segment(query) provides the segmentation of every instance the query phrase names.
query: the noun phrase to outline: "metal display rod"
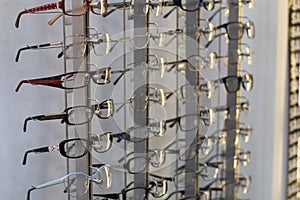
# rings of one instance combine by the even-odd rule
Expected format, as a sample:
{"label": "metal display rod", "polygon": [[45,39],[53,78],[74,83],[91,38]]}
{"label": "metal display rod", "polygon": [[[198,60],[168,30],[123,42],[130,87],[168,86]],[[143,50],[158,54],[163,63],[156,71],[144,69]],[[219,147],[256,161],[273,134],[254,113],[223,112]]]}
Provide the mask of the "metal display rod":
{"label": "metal display rod", "polygon": [[[89,27],[89,12],[86,12],[86,14],[81,16],[72,17],[72,35],[80,35],[87,36],[89,35],[87,27]],[[90,97],[90,87],[84,87],[84,88],[77,90],[73,94],[73,103],[80,105],[85,105],[89,106],[88,98]],[[73,70],[77,71],[84,70],[89,71],[88,63],[89,59],[89,52],[90,51],[86,50],[84,56],[73,59],[72,58]],[[85,173],[90,175],[89,171],[90,161],[90,156],[85,156],[76,160],[75,167],[76,171]],[[85,186],[84,180],[80,181],[80,180],[76,182],[77,192],[77,200],[88,200],[92,199],[92,187],[89,187],[89,192],[83,193],[84,189],[80,188]],[[90,127],[90,123],[89,123],[76,127],[76,134],[79,134],[79,137],[85,139],[89,139]],[[73,52],[74,56],[76,55],[80,55],[82,51],[82,45],[75,45],[71,48],[73,48]],[[78,8],[83,7],[84,1],[72,0],[72,6],[74,9]],[[78,37],[73,37],[73,44],[80,44],[81,42]],[[76,145],[77,148],[85,148],[81,142],[82,145]],[[79,193],[82,192],[82,194]]]}
{"label": "metal display rod", "polygon": [[[187,173],[185,179],[185,195],[188,197],[195,197],[197,200],[198,177],[193,175],[197,170],[199,161],[198,160],[198,156],[194,156],[194,158],[186,161],[185,166],[185,171],[194,173]],[[199,51],[198,50],[198,45],[195,30],[192,26],[187,26],[186,35],[186,57],[194,55],[198,55]],[[185,141],[186,145],[197,145],[197,138],[198,133],[197,129],[186,132],[186,136]],[[186,66],[186,73],[185,77],[187,82],[192,85],[197,85],[197,73],[193,72],[188,69],[188,63]],[[186,24],[188,21],[189,25],[196,25],[198,22],[199,11],[194,12],[186,12]],[[197,110],[198,105],[197,101],[196,101],[186,103],[185,108],[186,114],[194,114]],[[192,126],[193,121],[189,120],[190,121],[186,121],[188,127]],[[191,96],[194,94],[186,94],[187,96]]]}
{"label": "metal display rod", "polygon": [[[134,22],[133,28],[134,26],[134,36],[142,35],[146,35],[148,30],[147,26],[148,18],[144,12],[145,0],[134,0],[134,14],[133,18]],[[145,127],[147,124],[148,108],[143,111],[134,111],[134,125],[136,126]],[[148,170],[147,167],[143,173],[134,174],[134,187],[143,187],[143,188],[147,187],[147,178]],[[139,143],[134,143],[134,152],[135,156],[147,156],[148,143],[148,139],[147,139]],[[135,67],[138,67],[138,63],[145,62],[147,63],[147,47],[143,49],[134,49],[134,63],[136,63]],[[134,94],[138,95],[142,93],[147,94],[149,93],[147,91],[148,77],[145,77],[144,76],[143,83],[136,81],[134,83]],[[136,190],[134,194],[134,199],[139,200],[144,199],[145,192],[140,190]],[[134,70],[134,76],[139,77],[143,76],[140,70]],[[141,37],[138,42],[145,43],[146,38]],[[140,163],[136,163],[137,166]]]}
{"label": "metal display rod", "polygon": [[[234,166],[234,158],[236,154],[236,145],[235,147],[236,132],[227,135],[226,140],[226,162],[225,179],[227,183],[225,187],[225,199],[237,199],[237,194],[235,191],[235,184],[229,184],[235,182],[236,169],[232,166]],[[225,126],[226,130],[237,130],[237,123],[239,120],[238,118],[237,120],[236,109],[238,95],[239,97],[238,92],[234,93],[227,93],[227,104],[230,108],[229,113],[230,117],[225,121]],[[228,48],[228,62],[237,64],[232,64],[228,66],[228,76],[238,76],[239,70],[239,64],[235,62],[236,58],[235,54],[229,52],[234,52],[238,50],[240,41],[236,40],[229,39]],[[228,2],[229,10],[229,19],[228,17],[229,22],[235,22],[240,20],[240,13],[241,11],[240,6],[236,6],[230,1]],[[232,34],[238,35],[238,29],[233,29],[229,31],[237,32]]]}

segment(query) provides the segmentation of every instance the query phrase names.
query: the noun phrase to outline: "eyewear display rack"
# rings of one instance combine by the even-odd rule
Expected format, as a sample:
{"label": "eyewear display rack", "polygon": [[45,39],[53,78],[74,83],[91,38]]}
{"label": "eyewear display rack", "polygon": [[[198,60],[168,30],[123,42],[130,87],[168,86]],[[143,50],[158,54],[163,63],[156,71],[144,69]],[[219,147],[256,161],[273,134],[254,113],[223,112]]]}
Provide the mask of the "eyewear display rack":
{"label": "eyewear display rack", "polygon": [[300,17],[300,1],[294,0],[289,2],[289,71],[290,69],[289,76],[289,123],[288,156],[288,162],[287,166],[288,171],[287,176],[287,188],[286,195],[287,199],[300,199],[300,189],[299,185],[300,181],[299,177],[300,173],[300,168],[299,161],[300,157],[299,153],[300,148],[299,131],[299,117],[300,95],[299,91],[300,85],[299,72],[300,44]]}
{"label": "eyewear display rack", "polygon": [[[250,178],[241,176],[238,163],[248,163],[248,157],[241,157],[242,152],[240,144],[242,130],[240,118],[242,109],[240,89],[231,92],[221,91],[222,83],[227,90],[253,81],[242,78],[242,58],[246,56],[249,60],[251,50],[246,55],[241,50],[242,43],[240,35],[246,35],[250,29],[246,23],[242,25],[242,10],[246,3],[252,5],[253,1],[242,0],[212,1],[203,2],[197,1],[182,1],[144,0],[136,0],[127,6],[126,1],[120,2],[100,1],[95,4],[91,1],[87,12],[81,16],[63,16],[64,47],[63,47],[65,71],[90,71],[96,66],[96,73],[104,66],[111,67],[111,86],[88,86],[65,93],[66,107],[77,105],[91,106],[91,102],[99,103],[101,99],[114,99],[114,115],[108,119],[101,119],[94,124],[95,120],[72,128],[66,125],[66,138],[75,136],[93,142],[92,133],[111,133],[112,148],[104,153],[95,153],[91,147],[87,156],[67,161],[68,174],[72,171],[93,175],[93,169],[100,164],[108,164],[112,169],[112,186],[109,190],[100,189],[90,180],[88,192],[84,189],[87,183],[83,180],[76,180],[76,199],[80,200],[128,198],[137,200],[146,199],[213,199],[217,198],[234,199],[241,199],[239,189],[248,189],[248,182]],[[110,6],[116,8],[113,14],[105,17],[91,14],[91,8],[109,9]],[[72,9],[81,8],[87,1],[72,0]],[[114,35],[105,33],[108,24],[118,30]],[[105,54],[97,55],[95,49],[101,45],[106,47]],[[119,73],[123,75],[118,83],[113,83],[114,76]],[[76,152],[85,151],[86,146],[76,145]],[[235,81],[223,80],[223,76],[233,77]],[[66,40],[70,35],[73,42],[67,45]],[[142,138],[144,139],[134,143],[132,138]],[[71,47],[73,51],[71,58],[67,53]],[[239,24],[228,29],[230,23]],[[200,9],[188,10],[195,5]],[[169,16],[162,15],[173,10]],[[213,39],[203,35],[214,35]],[[72,195],[68,193],[68,199],[72,199]],[[226,31],[221,33],[222,25]],[[213,45],[204,45],[209,44],[216,39]],[[103,112],[95,108],[94,112]],[[189,85],[184,90],[182,85]],[[229,54],[224,56],[223,50]],[[137,108],[143,104],[142,110]],[[187,2],[186,8],[182,2]],[[132,108],[126,108],[128,103]],[[74,116],[79,119],[83,116]],[[226,64],[220,61],[224,59]],[[213,71],[213,65],[217,65]],[[100,77],[104,74],[96,74]]]}

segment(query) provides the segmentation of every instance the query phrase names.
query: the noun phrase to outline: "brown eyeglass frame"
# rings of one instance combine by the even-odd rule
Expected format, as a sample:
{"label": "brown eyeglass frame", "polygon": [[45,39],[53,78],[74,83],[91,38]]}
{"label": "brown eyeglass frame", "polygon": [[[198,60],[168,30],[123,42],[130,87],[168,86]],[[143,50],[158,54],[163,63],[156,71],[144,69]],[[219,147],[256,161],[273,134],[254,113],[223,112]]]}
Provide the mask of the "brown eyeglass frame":
{"label": "brown eyeglass frame", "polygon": [[[24,10],[20,12],[19,13],[16,20],[15,25],[16,28],[19,28],[20,20],[21,16],[25,14],[31,13],[35,13],[43,11],[47,11],[57,9],[61,9],[65,15],[70,16],[81,16],[85,14],[89,9],[91,7],[92,14],[93,13],[97,15],[102,15],[96,12],[95,13],[93,6],[90,6],[90,4],[91,0],[85,0],[86,3],[85,4],[81,13],[79,14],[70,14],[65,8],[65,1],[67,0],[61,0],[61,1],[43,5],[27,9]],[[106,0],[104,4],[105,8],[104,8],[106,11]]]}

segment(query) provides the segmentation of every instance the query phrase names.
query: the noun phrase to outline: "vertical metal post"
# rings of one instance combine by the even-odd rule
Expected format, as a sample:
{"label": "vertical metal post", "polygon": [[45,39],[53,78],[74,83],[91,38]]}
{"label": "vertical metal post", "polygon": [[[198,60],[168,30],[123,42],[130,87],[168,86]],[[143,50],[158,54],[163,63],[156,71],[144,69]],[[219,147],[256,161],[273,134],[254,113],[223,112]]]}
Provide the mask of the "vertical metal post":
{"label": "vertical metal post", "polygon": [[[134,0],[134,18],[133,16],[134,24],[134,36],[144,35],[148,32],[147,26],[147,22],[148,18],[144,11],[145,11],[144,7],[146,6],[145,0]],[[134,111],[134,122],[136,126],[146,126],[147,124],[148,108],[144,111]],[[134,156],[147,156],[148,140],[144,140],[143,142],[135,143],[134,146]],[[134,174],[134,187],[146,187],[147,183],[147,173],[148,169],[146,169],[144,173]],[[147,56],[147,48],[143,49],[134,49],[134,63],[136,63],[135,67],[138,66],[138,63],[147,61],[146,54]],[[142,93],[147,94],[147,87],[148,77],[145,77],[143,84],[136,82],[134,84],[134,94],[138,94]],[[136,191],[134,195],[134,200],[139,200],[144,199],[145,194],[138,191]],[[145,38],[140,36],[138,40],[134,42],[141,43],[145,43]],[[135,70],[134,76],[143,76],[140,70]]]}
{"label": "vertical metal post", "polygon": [[[192,55],[198,55],[198,45],[195,32],[195,29],[191,28],[194,26],[187,26],[186,35],[186,58]],[[187,173],[185,179],[185,196],[190,197],[197,195],[198,183],[198,177],[193,173]],[[195,156],[194,158],[185,162],[185,172],[196,172],[198,165],[198,156]],[[186,132],[186,136],[185,143],[187,145],[196,145],[197,141],[197,134],[198,130],[192,130]],[[188,69],[189,62],[186,66],[186,81],[191,84],[197,85],[197,73],[193,72]],[[196,25],[199,13],[197,12],[186,12],[186,25]],[[185,106],[185,110],[186,114],[193,114],[197,113],[197,101],[193,102],[186,102]],[[193,121],[186,121],[187,127],[192,126]],[[185,94],[188,95],[195,95],[193,94]]]}
{"label": "vertical metal post", "polygon": [[[234,168],[234,158],[236,154],[236,148],[235,143],[236,133],[232,132],[231,134],[227,134],[226,143],[226,154],[225,158],[226,160],[226,169],[225,174],[226,182],[225,191],[225,195],[226,199],[236,199],[237,195],[235,192],[235,183],[234,185],[236,172]],[[229,118],[225,122],[225,126],[227,130],[236,130],[237,123],[236,108],[238,93],[227,93],[227,104],[230,108],[229,113]],[[239,40],[233,40],[229,39],[228,50],[229,58],[228,63],[236,63],[235,53],[230,52],[236,52],[239,46]],[[229,22],[234,22],[239,21],[240,10],[239,6],[235,6],[231,5],[231,0],[228,4],[230,13],[229,18]],[[239,76],[239,64],[228,65],[228,76]],[[229,30],[238,32],[238,29]],[[235,35],[239,35],[236,32]]]}
{"label": "vertical metal post", "polygon": [[[75,36],[79,35],[84,36],[88,36],[88,31],[87,29],[89,20],[89,16],[88,12],[82,16],[72,17],[72,35]],[[73,103],[77,105],[85,105],[89,106],[89,102],[88,98],[90,97],[89,87],[88,87],[73,91]],[[85,53],[83,57],[76,57],[73,61],[73,71],[85,70],[89,70],[87,65],[89,57],[89,52],[87,47]],[[89,174],[90,156],[85,156],[76,160],[75,165],[76,171],[82,172],[88,174]],[[84,182],[79,180],[76,185],[77,191],[77,200],[87,200],[92,199],[91,193],[92,187],[89,187],[89,192],[83,193],[81,188],[84,187]],[[90,123],[76,127],[76,135],[77,133],[79,138],[88,139],[88,135],[90,128]],[[73,45],[73,56],[81,55],[82,49],[82,45]],[[83,1],[73,0],[71,5],[76,8],[80,7],[84,3]],[[84,41],[79,41],[78,37],[73,37],[73,44],[79,44]],[[83,144],[82,147],[80,146],[77,148],[84,148]]]}

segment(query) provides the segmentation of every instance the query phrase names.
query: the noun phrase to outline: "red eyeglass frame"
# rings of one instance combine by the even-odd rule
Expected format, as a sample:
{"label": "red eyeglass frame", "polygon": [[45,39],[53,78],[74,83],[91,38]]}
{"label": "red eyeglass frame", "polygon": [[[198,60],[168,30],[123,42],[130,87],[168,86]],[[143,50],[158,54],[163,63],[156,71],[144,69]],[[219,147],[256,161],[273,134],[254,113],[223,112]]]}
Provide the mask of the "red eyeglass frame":
{"label": "red eyeglass frame", "polygon": [[[52,10],[56,9],[60,9],[64,12],[62,13],[69,16],[81,16],[83,15],[89,10],[90,4],[92,0],[83,0],[85,1],[85,5],[84,3],[83,8],[82,13],[78,14],[70,14],[65,8],[65,1],[67,0],[61,0],[61,1],[43,5],[32,8],[26,9],[18,14],[15,24],[15,28],[19,28],[20,20],[21,16],[25,14],[32,13],[36,13],[36,12]],[[107,0],[104,0],[103,6],[104,4],[104,9],[107,10]],[[96,12],[95,13],[93,6],[91,6],[91,10],[94,14],[98,15],[102,15]]]}

